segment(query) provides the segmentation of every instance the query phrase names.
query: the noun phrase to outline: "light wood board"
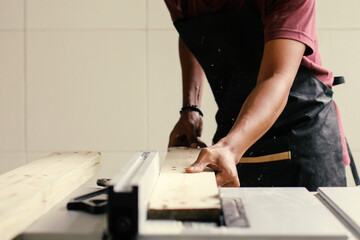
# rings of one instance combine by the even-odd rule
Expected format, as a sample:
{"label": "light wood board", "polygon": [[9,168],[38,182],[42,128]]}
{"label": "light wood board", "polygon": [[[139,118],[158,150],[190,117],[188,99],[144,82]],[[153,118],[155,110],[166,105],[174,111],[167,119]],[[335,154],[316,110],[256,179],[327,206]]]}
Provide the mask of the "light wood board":
{"label": "light wood board", "polygon": [[219,191],[217,186],[214,172],[208,169],[201,173],[186,173],[185,168],[190,166],[196,159],[201,149],[177,148],[169,148],[166,158],[164,162],[159,176],[149,203],[148,216],[149,219],[166,219],[189,220],[218,220],[221,208],[219,196]]}
{"label": "light wood board", "polygon": [[0,239],[4,240],[11,239],[20,233],[33,222],[45,213],[56,204],[91,177],[100,169],[100,153],[90,152],[69,152],[67,153],[55,153],[47,157],[40,159],[1,175],[0,176]]}

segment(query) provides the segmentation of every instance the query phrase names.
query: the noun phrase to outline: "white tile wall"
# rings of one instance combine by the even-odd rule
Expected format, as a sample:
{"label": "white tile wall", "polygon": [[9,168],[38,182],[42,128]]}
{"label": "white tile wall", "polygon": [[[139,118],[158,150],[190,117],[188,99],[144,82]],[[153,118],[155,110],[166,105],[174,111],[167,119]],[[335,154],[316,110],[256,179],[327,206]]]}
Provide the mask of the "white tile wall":
{"label": "white tile wall", "polygon": [[23,29],[24,27],[24,1],[26,0],[0,0],[0,30],[5,30]]}
{"label": "white tile wall", "polygon": [[163,0],[148,0],[148,18],[147,25],[150,30],[157,29],[163,29],[175,31],[172,23],[171,17]]}
{"label": "white tile wall", "polygon": [[0,174],[4,173],[11,170],[21,166],[26,163],[25,153],[23,152],[15,152],[17,153],[9,152],[0,152]]}
{"label": "white tile wall", "polygon": [[[0,173],[43,156],[53,151],[70,150],[89,150],[102,152],[104,161],[110,164],[98,176],[109,176],[127,160],[136,150],[145,149],[161,150],[165,154],[169,134],[179,115],[178,111],[181,105],[181,84],[180,67],[177,50],[177,34],[173,28],[170,16],[163,1],[157,0],[0,0]],[[324,64],[338,74],[346,75],[347,84],[335,88],[335,96],[343,116],[344,126],[356,159],[360,158],[360,130],[358,126],[360,119],[356,98],[360,87],[358,81],[359,52],[360,22],[358,12],[360,5],[359,0],[317,0],[317,24],[319,31],[320,48]],[[203,138],[209,146],[216,127],[214,117],[216,107],[208,85],[206,85],[203,98],[204,125]]]}
{"label": "white tile wall", "polygon": [[24,101],[24,35],[22,31],[0,31],[0,152],[23,152],[24,150]]}
{"label": "white tile wall", "polygon": [[359,29],[360,27],[359,8],[360,10],[360,1],[356,0],[344,0],[340,1],[336,0],[316,0],[317,18],[317,29]]}
{"label": "white tile wall", "polygon": [[107,151],[126,151],[135,150],[146,147],[145,133],[146,111],[145,33],[141,31],[77,31],[73,32],[65,31],[30,31],[27,36],[27,67],[28,97],[27,101],[28,115],[28,151],[86,150]]}
{"label": "white tile wall", "polygon": [[26,23],[28,29],[45,29],[49,30],[60,29],[76,29],[80,30],[89,29],[145,29],[146,21],[146,0],[73,0],[28,0],[26,3],[27,16]]}
{"label": "white tile wall", "polygon": [[173,31],[149,31],[148,42],[148,112],[149,116],[148,129],[149,134],[148,141],[148,145],[150,149],[161,149],[163,150],[167,148],[169,134],[179,117],[179,108],[181,108],[182,100],[182,90],[180,64],[177,52],[178,35]]}

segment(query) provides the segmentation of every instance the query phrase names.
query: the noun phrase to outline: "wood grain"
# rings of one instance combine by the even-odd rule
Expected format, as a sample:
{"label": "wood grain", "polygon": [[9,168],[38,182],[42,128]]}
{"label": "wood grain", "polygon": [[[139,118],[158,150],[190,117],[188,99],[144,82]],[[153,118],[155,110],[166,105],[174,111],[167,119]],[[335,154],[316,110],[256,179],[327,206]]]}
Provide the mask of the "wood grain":
{"label": "wood grain", "polygon": [[220,213],[220,206],[219,191],[217,186],[214,172],[208,169],[201,173],[186,173],[185,168],[192,164],[196,159],[201,149],[177,148],[170,148],[168,152],[149,203],[148,218],[153,219],[166,219],[189,220],[200,220],[204,221],[211,220],[218,220]]}
{"label": "wood grain", "polygon": [[52,207],[91,177],[100,169],[100,153],[90,152],[69,152],[67,153],[55,153],[47,157],[40,159],[1,175],[0,176],[0,238],[5,240],[13,238],[20,233],[33,222],[48,211]]}

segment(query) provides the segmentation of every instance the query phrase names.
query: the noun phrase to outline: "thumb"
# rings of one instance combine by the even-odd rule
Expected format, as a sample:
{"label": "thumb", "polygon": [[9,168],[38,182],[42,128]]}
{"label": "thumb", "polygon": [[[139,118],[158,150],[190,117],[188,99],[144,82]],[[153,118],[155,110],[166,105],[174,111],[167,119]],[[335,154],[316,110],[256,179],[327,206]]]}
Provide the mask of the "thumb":
{"label": "thumb", "polygon": [[191,165],[187,168],[185,168],[185,171],[188,173],[199,173],[203,171],[208,164],[206,161],[200,161],[199,159],[196,161]]}
{"label": "thumb", "polygon": [[197,144],[200,148],[204,148],[208,146],[199,138],[201,137],[197,137]]}
{"label": "thumb", "polygon": [[199,145],[195,142],[196,143],[191,143],[190,148],[197,148],[198,146]]}
{"label": "thumb", "polygon": [[190,147],[193,148],[199,148],[197,147],[204,148],[208,146],[199,138],[201,137],[196,137],[196,138],[195,142],[191,143]]}

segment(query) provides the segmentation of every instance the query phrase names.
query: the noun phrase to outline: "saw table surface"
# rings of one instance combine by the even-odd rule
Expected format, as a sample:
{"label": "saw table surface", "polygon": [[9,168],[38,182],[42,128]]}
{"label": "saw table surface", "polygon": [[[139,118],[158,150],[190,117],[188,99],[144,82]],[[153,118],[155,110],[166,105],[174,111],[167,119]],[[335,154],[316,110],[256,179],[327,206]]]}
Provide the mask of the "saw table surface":
{"label": "saw table surface", "polygon": [[[165,240],[236,239],[357,239],[313,193],[308,191],[304,188],[220,188],[220,199],[240,199],[245,211],[247,223],[240,227],[232,227],[218,226],[214,223],[186,222],[175,220],[146,220],[141,228],[137,239],[150,240]],[[94,185],[94,178],[90,184],[86,184],[62,201],[28,228],[18,239],[29,240],[60,240],[64,239],[69,240],[89,239],[90,240],[101,239],[103,232],[106,227],[106,215],[91,215],[87,213],[70,211],[66,210],[66,204],[70,199],[93,190],[89,186]],[[113,171],[118,161],[108,161],[104,158],[103,164],[104,168]],[[96,177],[105,177],[104,173]],[[114,175],[109,173],[108,177]]]}
{"label": "saw table surface", "polygon": [[[335,217],[313,194],[302,188],[221,188],[221,198],[241,198],[245,208],[247,218],[250,226],[241,228],[219,227],[212,223],[200,223],[182,222],[174,220],[149,220],[143,228],[138,239],[156,240],[165,239],[276,239],[355,239],[349,232]],[[93,190],[88,188],[77,191],[65,199],[47,214],[29,227],[19,239],[26,240],[79,240],[86,239],[93,240],[100,239],[106,226],[106,220],[105,215],[91,215],[87,213],[70,211],[66,210],[66,203],[71,198]]]}
{"label": "saw table surface", "polygon": [[38,220],[33,224],[20,236],[15,240],[89,240],[98,240],[102,239],[102,235],[106,225],[106,214],[94,215],[78,211],[67,211],[66,205],[69,200],[73,198],[95,190],[97,188],[82,188],[84,189],[79,189],[61,201],[57,206],[50,210],[48,214]]}
{"label": "saw table surface", "polygon": [[221,198],[240,198],[243,203],[249,224],[249,227],[234,228],[224,227],[216,227],[203,225],[199,228],[190,228],[186,225],[182,225],[175,222],[162,222],[162,227],[157,221],[148,221],[148,226],[143,230],[144,239],[179,239],[179,235],[186,239],[202,239],[197,237],[202,236],[206,239],[348,239],[347,230],[315,196],[304,188],[221,188]]}
{"label": "saw table surface", "polygon": [[360,235],[360,187],[350,187],[346,188],[336,187],[323,187],[318,189],[319,194],[325,201],[350,227],[359,237]]}

